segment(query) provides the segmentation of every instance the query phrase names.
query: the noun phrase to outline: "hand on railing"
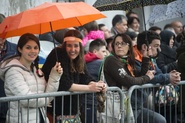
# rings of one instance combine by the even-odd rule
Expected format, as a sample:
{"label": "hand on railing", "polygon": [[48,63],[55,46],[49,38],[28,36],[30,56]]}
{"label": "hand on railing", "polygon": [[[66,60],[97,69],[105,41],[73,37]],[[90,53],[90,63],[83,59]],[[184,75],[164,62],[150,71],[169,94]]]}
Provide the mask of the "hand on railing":
{"label": "hand on railing", "polygon": [[146,74],[150,79],[150,80],[154,78],[155,70],[148,70]]}
{"label": "hand on railing", "polygon": [[176,85],[181,81],[180,73],[181,75],[181,73],[175,70],[173,70],[169,73],[170,77],[170,83],[175,86]]}
{"label": "hand on railing", "polygon": [[105,92],[107,87],[105,83],[103,81],[100,81],[96,82],[90,82],[89,87],[92,92]]}

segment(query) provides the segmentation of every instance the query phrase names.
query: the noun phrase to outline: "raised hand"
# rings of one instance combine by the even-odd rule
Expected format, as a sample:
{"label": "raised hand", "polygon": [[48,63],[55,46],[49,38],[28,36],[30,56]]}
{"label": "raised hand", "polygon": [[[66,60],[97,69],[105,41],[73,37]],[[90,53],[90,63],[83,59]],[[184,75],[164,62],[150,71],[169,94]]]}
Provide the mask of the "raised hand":
{"label": "raised hand", "polygon": [[57,71],[59,74],[63,74],[63,67],[62,69],[61,64],[62,63],[58,62],[57,61],[56,66]]}
{"label": "raised hand", "polygon": [[54,71],[59,74],[63,74],[63,68],[61,67],[61,63],[60,62],[56,62],[56,63],[52,70],[54,73]]}

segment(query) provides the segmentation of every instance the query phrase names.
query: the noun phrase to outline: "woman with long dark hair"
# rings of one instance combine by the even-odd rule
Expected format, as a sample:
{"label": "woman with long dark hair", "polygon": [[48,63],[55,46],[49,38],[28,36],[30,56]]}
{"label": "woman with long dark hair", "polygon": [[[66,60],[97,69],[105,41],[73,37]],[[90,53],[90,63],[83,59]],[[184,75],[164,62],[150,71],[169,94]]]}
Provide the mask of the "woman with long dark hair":
{"label": "woman with long dark hair", "polygon": [[[42,69],[45,75],[46,81],[49,77],[49,73],[52,67],[57,60],[56,57],[56,51],[57,53],[58,61],[61,62],[62,67],[64,72],[60,79],[60,82],[58,91],[66,91],[97,92],[101,92],[101,91],[105,92],[106,88],[106,84],[102,81],[97,82],[91,77],[87,71],[87,70],[84,58],[84,52],[82,44],[82,36],[80,32],[76,30],[70,30],[65,33],[64,37],[64,41],[61,47],[56,47],[48,56],[44,65]],[[75,120],[79,120],[79,113],[78,96],[76,95],[71,95],[73,96],[58,97],[56,98],[55,105],[53,101],[52,104],[53,108],[48,108],[48,113],[51,115],[56,116],[56,121],[57,119],[60,123],[60,119],[64,121],[67,117],[71,117],[70,122],[74,122]],[[55,114],[53,114],[53,111],[55,107]]]}
{"label": "woman with long dark hair", "polygon": [[[129,36],[125,34],[117,34],[114,39],[112,43],[112,54],[105,59],[104,64],[104,75],[108,86],[116,86],[122,89],[123,88],[127,90],[128,89],[132,86],[135,85],[141,85],[146,83],[150,81],[154,76],[154,72],[153,70],[149,70],[149,60],[150,62],[149,55],[150,47],[149,47],[145,57],[143,57],[142,62],[143,62],[141,71],[137,71],[135,67],[135,61],[133,49],[132,42]],[[135,92],[131,97],[131,101],[132,107],[135,117],[134,117],[137,122],[137,123],[141,123],[143,121],[147,121],[147,117],[149,119],[149,123],[154,123],[152,122],[159,123],[166,123],[166,122],[165,118],[161,115],[142,106],[146,101],[147,95],[146,96],[143,90],[139,90],[137,91],[137,95],[136,97]]]}

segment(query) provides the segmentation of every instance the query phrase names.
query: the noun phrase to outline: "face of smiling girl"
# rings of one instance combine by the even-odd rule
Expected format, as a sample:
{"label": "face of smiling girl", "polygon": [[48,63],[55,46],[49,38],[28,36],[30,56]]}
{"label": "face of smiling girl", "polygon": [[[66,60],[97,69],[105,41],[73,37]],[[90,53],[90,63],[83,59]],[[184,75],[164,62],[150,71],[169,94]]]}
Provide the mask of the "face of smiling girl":
{"label": "face of smiling girl", "polygon": [[21,56],[20,61],[21,61],[25,64],[30,64],[36,59],[38,55],[40,50],[39,51],[39,47],[35,41],[31,40],[29,40],[22,48],[21,50],[20,47],[18,49],[21,54]]}

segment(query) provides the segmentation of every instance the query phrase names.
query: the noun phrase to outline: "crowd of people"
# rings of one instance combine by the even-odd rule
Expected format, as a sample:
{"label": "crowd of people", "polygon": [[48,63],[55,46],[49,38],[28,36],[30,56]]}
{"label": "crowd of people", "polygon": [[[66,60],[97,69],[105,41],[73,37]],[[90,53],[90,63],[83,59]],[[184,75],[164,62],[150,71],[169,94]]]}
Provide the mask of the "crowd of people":
{"label": "crowd of people", "polygon": [[[35,100],[31,99],[29,104],[25,101],[20,101],[22,109],[21,114],[16,114],[18,111],[17,102],[10,103],[10,107],[8,110],[8,103],[0,103],[0,122],[4,123],[9,119],[6,119],[7,112],[15,114],[10,117],[9,122],[18,122],[19,117],[23,116],[23,122],[36,122],[36,119],[40,123],[49,122],[53,122],[53,116],[59,121],[69,115],[74,119],[72,120],[79,119],[83,123],[98,123],[97,116],[97,110],[102,107],[97,107],[100,102],[96,99],[97,95],[106,93],[107,86],[118,86],[121,90],[124,86],[127,90],[134,85],[140,85],[148,83],[165,85],[169,84],[176,86],[181,80],[185,80],[185,65],[184,61],[185,57],[185,30],[181,21],[175,21],[165,25],[163,30],[161,27],[153,26],[147,30],[140,32],[140,20],[138,15],[134,12],[130,12],[125,15],[115,15],[112,20],[112,28],[109,30],[105,24],[98,24],[95,20],[80,27],[69,28],[55,31],[54,34],[46,33],[37,37],[33,34],[27,33],[23,34],[19,39],[17,45],[10,42],[0,37],[0,79],[0,97],[11,96],[17,96],[50,92],[65,91],[92,92],[84,96],[81,96],[80,110],[77,103],[78,96],[76,95],[61,97],[57,97],[54,102],[52,97],[44,99],[39,99],[39,110],[36,110]],[[142,91],[137,95],[137,99],[133,94],[131,98],[132,110],[138,115],[135,116],[137,123],[141,123],[141,121],[149,121],[149,123],[167,123],[175,119],[166,117],[165,118],[163,113],[159,113],[143,106],[148,96]],[[49,53],[41,69],[38,67],[40,46],[39,40],[43,40],[51,40],[57,42],[58,46]],[[185,101],[183,97],[178,104],[178,108],[179,110],[181,105],[183,115],[185,115]],[[100,80],[99,77],[101,70],[103,70],[105,81]],[[51,103],[52,107],[48,107],[46,113],[43,107],[46,103]],[[185,94],[185,85],[182,86],[181,95]],[[28,109],[31,110],[30,117],[25,116]],[[5,17],[3,14],[0,14],[0,24]],[[44,118],[43,114],[47,114],[48,118]],[[145,100],[141,99],[144,94]],[[81,115],[79,117],[79,111]]]}

